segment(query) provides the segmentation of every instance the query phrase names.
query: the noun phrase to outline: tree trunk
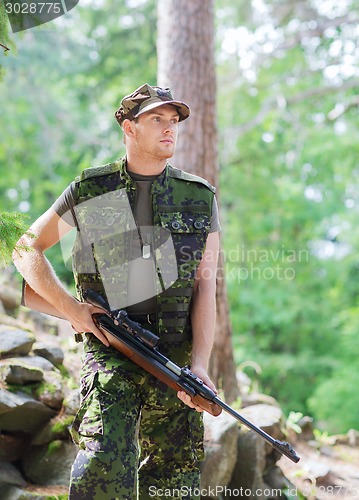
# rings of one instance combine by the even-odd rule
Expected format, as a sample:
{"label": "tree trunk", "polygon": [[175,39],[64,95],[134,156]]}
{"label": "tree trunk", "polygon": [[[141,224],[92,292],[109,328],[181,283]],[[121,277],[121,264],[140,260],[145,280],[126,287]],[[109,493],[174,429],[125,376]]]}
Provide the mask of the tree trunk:
{"label": "tree trunk", "polygon": [[[176,153],[171,162],[175,167],[201,176],[217,187],[218,183],[218,162],[216,116],[216,84],[214,54],[214,12],[213,0],[158,0],[158,35],[157,44],[158,66],[158,85],[170,87],[175,98],[186,102],[191,107],[191,117],[180,126],[180,135]],[[216,334],[210,368],[211,377],[217,385],[223,389],[227,401],[231,402],[238,396],[238,390],[236,380],[227,297],[223,270],[224,264],[221,251],[217,281],[217,313]]]}

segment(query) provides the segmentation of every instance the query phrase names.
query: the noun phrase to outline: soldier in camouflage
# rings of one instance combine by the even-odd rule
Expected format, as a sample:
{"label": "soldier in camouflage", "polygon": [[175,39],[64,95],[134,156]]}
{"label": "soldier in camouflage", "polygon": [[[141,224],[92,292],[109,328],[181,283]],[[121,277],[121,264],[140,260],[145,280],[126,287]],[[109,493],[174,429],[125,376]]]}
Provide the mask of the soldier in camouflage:
{"label": "soldier in camouflage", "polygon": [[[102,311],[83,301],[83,293],[88,288],[94,289],[106,298],[112,310],[125,308],[130,318],[160,336],[160,351],[181,366],[187,365],[214,390],[207,373],[209,357],[213,341],[215,318],[215,288],[219,225],[214,188],[203,179],[172,167],[166,162],[174,153],[179,123],[189,117],[190,109],[185,103],[173,99],[170,90],[145,84],[123,99],[115,116],[123,131],[127,156],[111,164],[87,169],[68,187],[50,209],[30,229],[38,237],[30,243],[36,251],[19,268],[31,287],[55,306],[66,316],[77,332],[83,332],[84,352],[81,379],[81,405],[73,423],[71,434],[79,450],[71,472],[69,500],[123,500],[159,498],[199,498],[199,463],[203,458],[203,428],[201,411],[183,391],[176,393],[112,348],[92,319],[92,314]],[[74,226],[77,234],[73,252],[73,266],[79,302],[67,293],[42,254]]]}

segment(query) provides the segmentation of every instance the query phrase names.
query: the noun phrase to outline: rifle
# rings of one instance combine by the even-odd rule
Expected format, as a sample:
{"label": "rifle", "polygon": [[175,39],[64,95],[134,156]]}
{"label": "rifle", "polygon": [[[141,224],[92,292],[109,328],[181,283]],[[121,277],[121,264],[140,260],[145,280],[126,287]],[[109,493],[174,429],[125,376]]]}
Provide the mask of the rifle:
{"label": "rifle", "polygon": [[[92,289],[87,289],[84,293],[84,299],[89,303],[104,310],[107,314],[97,313],[93,315],[94,320],[113,348],[120,352],[136,364],[176,391],[182,390],[191,396],[192,401],[213,416],[221,415],[222,409],[267,441],[274,449],[296,463],[301,459],[290,444],[276,439],[246,419],[239,413],[219,398],[217,394],[211,389],[187,367],[180,367],[165,356],[157,349],[160,337],[128,318],[126,310],[118,310],[115,315],[110,309],[106,300]],[[48,304],[46,300],[39,296],[26,284],[23,290],[23,305],[61,318],[60,313]]]}
{"label": "rifle", "polygon": [[220,399],[216,393],[211,389],[187,367],[180,367],[159,352],[157,348],[160,338],[150,331],[143,328],[137,323],[129,319],[125,310],[119,310],[114,316],[107,303],[98,293],[88,288],[84,294],[84,299],[93,305],[104,309],[109,314],[93,314],[95,321],[108,340],[111,346],[119,351],[135,363],[176,391],[183,390],[190,395],[193,402],[212,415],[217,416],[224,410],[249,428],[256,432],[282,454],[296,463],[301,460],[289,443],[277,440],[261,429],[246,419],[230,406]]}

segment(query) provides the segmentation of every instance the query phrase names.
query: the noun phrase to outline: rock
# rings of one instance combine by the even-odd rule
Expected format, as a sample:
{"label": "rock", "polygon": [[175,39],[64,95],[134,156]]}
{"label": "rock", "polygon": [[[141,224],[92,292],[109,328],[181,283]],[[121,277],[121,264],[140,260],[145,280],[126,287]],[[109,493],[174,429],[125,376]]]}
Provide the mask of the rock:
{"label": "rock", "polygon": [[220,416],[214,417],[207,413],[204,414],[204,420],[205,430],[204,435],[205,457],[201,470],[201,488],[206,490],[227,485],[231,477],[236,462],[237,454],[237,439],[239,431],[237,421],[227,414],[223,412]]}
{"label": "rock", "polygon": [[330,466],[322,462],[318,461],[311,460],[307,460],[305,467],[308,473],[308,478],[312,480],[315,479],[315,481],[319,483],[321,482],[325,482],[331,475],[331,471]]}
{"label": "rock", "polygon": [[25,486],[26,482],[16,467],[9,463],[4,462],[0,462],[0,485],[2,492],[4,489],[4,485]]}
{"label": "rock", "polygon": [[282,410],[278,406],[274,406],[265,404],[259,404],[247,407],[241,410],[241,415],[255,425],[259,427],[276,439],[282,439],[284,435],[282,431],[282,421],[283,415]]}
{"label": "rock", "polygon": [[242,396],[242,408],[254,405],[263,404],[265,404],[279,407],[279,405],[276,399],[268,395],[263,394],[255,392],[250,393],[250,394]]}
{"label": "rock", "polygon": [[[273,467],[273,464],[281,457],[280,453],[276,451],[261,437],[253,431],[243,426],[240,430],[238,438],[238,455],[237,460],[229,486],[229,490],[233,492],[249,492],[249,496],[256,490],[266,490],[266,484],[264,478],[265,472]],[[241,415],[246,419],[269,434],[276,439],[281,439],[283,436],[281,429],[282,412],[280,408],[270,405],[260,404],[247,407],[241,410]],[[229,499],[236,496],[230,494]]]}
{"label": "rock", "polygon": [[341,478],[333,471],[329,470],[327,474],[324,476],[317,478],[317,482],[316,483],[318,486],[327,487],[331,485],[336,485]]}
{"label": "rock", "polygon": [[[80,379],[81,375],[81,366],[82,366],[81,362],[83,350],[82,344],[76,344],[76,352],[71,352],[67,350],[63,365],[67,371],[70,375],[75,380],[77,384]],[[70,349],[70,343],[73,339],[69,339],[68,344]]]}
{"label": "rock", "polygon": [[266,463],[266,452],[261,438],[256,434],[248,430],[241,430],[238,440],[238,452],[237,461],[234,468],[232,477],[229,486],[229,490],[234,492],[238,490],[241,491],[248,491],[252,492],[258,489],[263,489],[264,486],[263,475]]}
{"label": "rock", "polygon": [[73,389],[68,392],[63,402],[63,406],[64,408],[65,414],[70,415],[76,415],[77,411],[79,410],[80,404],[80,393],[79,389]]}
{"label": "rock", "polygon": [[30,310],[25,307],[20,308],[19,318],[29,324],[34,331],[39,332],[47,332],[53,335],[58,335],[58,327],[57,320],[51,316],[35,311]]}
{"label": "rock", "polygon": [[0,436],[0,461],[7,462],[14,462],[20,459],[25,452],[28,446],[28,439],[23,436],[19,437],[17,436],[7,435],[3,433]]}
{"label": "rock", "polygon": [[63,384],[63,380],[61,374],[53,371],[48,371],[44,373],[43,381],[36,389],[36,395],[38,400],[49,407],[58,410],[62,407],[64,397]]}
{"label": "rock", "polygon": [[30,325],[25,322],[13,317],[8,315],[4,312],[2,311],[0,306],[0,324],[3,325],[10,326],[23,330],[32,332],[33,330],[30,326]]}
{"label": "rock", "polygon": [[25,357],[17,357],[18,361],[20,361],[32,366],[34,366],[41,369],[45,371],[49,371],[57,369],[56,368],[50,361],[40,356],[27,356]]}
{"label": "rock", "polygon": [[74,417],[71,415],[62,415],[58,415],[49,422],[34,435],[31,442],[32,445],[44,445],[49,443],[52,441],[60,439],[69,439],[69,427],[71,426]]}
{"label": "rock", "polygon": [[282,470],[278,466],[274,466],[268,471],[266,471],[264,478],[265,483],[273,490],[279,490],[292,489],[294,492],[294,486],[284,475]]}
{"label": "rock", "polygon": [[12,393],[0,389],[0,427],[2,431],[16,431],[26,433],[33,433],[39,429],[42,425],[55,415],[55,412],[40,402],[28,395],[22,392]]}
{"label": "rock", "polygon": [[239,371],[236,372],[236,377],[241,396],[244,394],[248,394],[250,392],[252,384],[252,381],[248,375],[242,371],[237,370]]}
{"label": "rock", "polygon": [[10,412],[12,409],[16,407],[16,400],[13,394],[5,390],[1,389],[0,390],[0,417],[5,413]]}
{"label": "rock", "polygon": [[2,500],[42,500],[43,498],[44,497],[34,496],[26,493],[26,491],[21,488],[15,486],[9,485],[11,486],[7,485],[2,488],[1,497]]}
{"label": "rock", "polygon": [[[266,456],[265,443],[261,437],[248,429],[241,429],[239,434],[237,446],[238,446],[238,452],[237,459],[228,488],[231,493],[229,498],[234,498],[237,491],[243,491],[246,495],[250,497],[252,493],[257,489],[265,490],[263,476],[266,465]],[[249,496],[245,493],[249,492]]]}
{"label": "rock", "polygon": [[61,348],[41,342],[37,342],[33,346],[32,350],[34,354],[42,357],[48,360],[56,366],[62,365],[64,358],[64,354]]}
{"label": "rock", "polygon": [[[74,388],[77,382],[68,383],[68,378],[63,379],[61,371],[66,371],[63,365],[64,353],[60,346],[62,341],[59,337],[54,337],[53,333],[58,334],[58,327],[51,317],[35,314],[30,323],[22,320],[6,315],[6,311],[19,302],[7,302],[6,308],[3,307],[0,295],[0,500],[48,500],[52,498],[67,498],[69,479],[72,464],[77,453],[77,447],[70,441],[69,428],[79,407],[79,390]],[[61,407],[66,393],[68,399],[67,408]],[[74,358],[80,367],[79,357],[73,352]],[[36,343],[33,334],[36,330]]]}
{"label": "rock", "polygon": [[77,452],[76,446],[69,442],[57,440],[43,446],[33,446],[23,459],[23,469],[26,478],[36,484],[48,486],[51,485],[69,485],[71,466],[75,459]]}
{"label": "rock", "polygon": [[17,329],[13,327],[2,325],[0,325],[0,358],[16,355],[22,356],[23,355],[27,355],[30,351],[35,340],[33,336],[23,330]]}
{"label": "rock", "polygon": [[333,444],[340,444],[355,447],[359,445],[359,431],[354,429],[350,429],[346,434],[337,435],[333,436],[335,440]]}
{"label": "rock", "polygon": [[355,429],[351,429],[347,432],[348,440],[348,445],[354,447],[359,445],[359,431]]}
{"label": "rock", "polygon": [[4,488],[1,492],[1,500],[48,500],[63,499],[67,498],[68,488],[63,486],[51,487],[40,487],[29,485],[22,488],[14,486],[8,486]]}
{"label": "rock", "polygon": [[308,416],[304,416],[298,420],[297,424],[300,428],[302,433],[298,434],[298,439],[308,441],[314,439],[313,424],[313,418]]}
{"label": "rock", "polygon": [[6,310],[12,310],[17,308],[20,304],[21,300],[21,296],[20,287],[17,289],[11,286],[2,283],[0,289],[0,300]]}
{"label": "rock", "polygon": [[21,385],[29,383],[38,382],[42,381],[44,374],[43,370],[34,366],[30,364],[26,363],[26,359],[19,362],[19,358],[8,358],[0,361],[0,379],[8,384],[16,384]]}
{"label": "rock", "polygon": [[322,445],[324,446],[320,446],[320,454],[327,457],[333,457],[335,456],[335,452],[332,446],[330,445]]}

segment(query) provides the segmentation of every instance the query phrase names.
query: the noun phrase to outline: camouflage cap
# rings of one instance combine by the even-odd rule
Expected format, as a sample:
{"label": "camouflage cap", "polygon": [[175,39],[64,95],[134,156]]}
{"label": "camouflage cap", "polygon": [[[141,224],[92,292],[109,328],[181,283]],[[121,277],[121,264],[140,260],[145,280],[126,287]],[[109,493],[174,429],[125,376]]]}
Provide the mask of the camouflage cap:
{"label": "camouflage cap", "polygon": [[177,101],[173,99],[171,92],[169,88],[163,88],[156,86],[152,86],[146,83],[137,89],[132,93],[124,97],[119,108],[115,113],[115,117],[120,126],[125,119],[129,119],[131,120],[150,110],[162,105],[170,104],[176,107],[179,115],[179,122],[187,119],[190,113],[190,109],[188,105],[181,101]]}

